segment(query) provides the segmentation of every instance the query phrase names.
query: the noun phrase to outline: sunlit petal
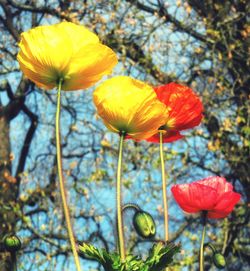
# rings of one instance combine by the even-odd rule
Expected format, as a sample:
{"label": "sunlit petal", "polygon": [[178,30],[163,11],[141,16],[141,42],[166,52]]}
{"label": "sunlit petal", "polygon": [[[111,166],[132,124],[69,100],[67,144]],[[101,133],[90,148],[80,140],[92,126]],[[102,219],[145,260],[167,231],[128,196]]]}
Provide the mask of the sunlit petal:
{"label": "sunlit petal", "polygon": [[159,127],[166,121],[162,116],[166,115],[166,106],[158,100],[154,91],[150,86],[140,81],[124,76],[118,76],[104,82],[103,84],[94,91],[94,102],[97,108],[98,114],[104,121],[105,125],[114,132],[123,132],[135,139],[140,140],[150,136],[156,132]]}
{"label": "sunlit petal", "polygon": [[62,90],[72,90],[83,89],[93,85],[104,75],[110,73],[112,69],[117,63],[117,57],[111,49],[99,42],[99,38],[93,33],[83,26],[78,25],[68,22],[63,22],[58,24],[47,26],[39,26],[21,34],[21,39],[19,44],[20,50],[17,57],[21,69],[26,76],[40,87],[47,89],[52,89],[58,84],[59,80],[63,80]]}

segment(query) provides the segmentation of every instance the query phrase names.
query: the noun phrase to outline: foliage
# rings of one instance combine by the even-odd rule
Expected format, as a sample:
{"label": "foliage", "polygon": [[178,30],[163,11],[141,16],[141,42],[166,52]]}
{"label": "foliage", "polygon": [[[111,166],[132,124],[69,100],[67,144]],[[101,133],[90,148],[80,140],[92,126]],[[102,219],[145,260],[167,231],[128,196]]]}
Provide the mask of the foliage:
{"label": "foliage", "polygon": [[105,270],[106,271],[162,271],[163,269],[171,264],[173,260],[173,256],[180,251],[180,246],[175,244],[171,243],[165,245],[161,243],[154,244],[149,253],[148,257],[143,261],[139,256],[127,255],[125,263],[121,261],[119,254],[115,253],[109,253],[104,249],[100,250],[96,248],[92,245],[83,243],[79,248],[80,252],[89,258],[94,259],[101,263]]}

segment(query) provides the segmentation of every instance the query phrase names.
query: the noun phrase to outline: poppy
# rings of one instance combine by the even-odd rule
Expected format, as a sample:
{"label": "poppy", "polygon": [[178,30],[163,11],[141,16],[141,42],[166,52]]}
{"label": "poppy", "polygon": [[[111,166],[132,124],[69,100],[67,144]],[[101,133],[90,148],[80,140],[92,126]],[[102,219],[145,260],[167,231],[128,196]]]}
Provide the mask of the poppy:
{"label": "poppy", "polygon": [[149,137],[156,133],[159,127],[165,123],[167,117],[161,117],[167,115],[167,110],[165,105],[159,101],[153,88],[141,81],[125,76],[117,76],[107,80],[98,87],[94,92],[93,97],[95,105],[96,106],[98,115],[103,119],[105,125],[112,131],[116,133],[123,133],[130,138],[141,140]]}
{"label": "poppy", "polygon": [[[163,142],[172,142],[180,139],[184,137],[180,132],[180,131],[195,127],[195,126],[199,125],[203,116],[203,106],[201,101],[199,97],[194,93],[192,89],[182,85],[174,83],[170,83],[165,85],[156,87],[154,89],[157,95],[158,99],[166,105],[168,109],[166,122],[159,130],[163,131]],[[156,134],[151,137],[146,140],[152,142],[160,142],[159,133],[158,131]]]}
{"label": "poppy", "polygon": [[184,184],[174,185],[171,189],[173,195],[176,201],[183,211],[190,213],[195,213],[205,211],[207,212],[207,217],[213,219],[224,218],[230,214],[236,204],[240,199],[240,194],[233,191],[233,186],[222,177],[214,176],[215,177],[210,177],[188,184]]}
{"label": "poppy", "polygon": [[73,90],[84,89],[91,86],[101,79],[103,75],[110,73],[112,69],[117,63],[117,58],[114,52],[108,47],[100,43],[98,36],[93,33],[83,26],[77,25],[70,22],[62,22],[57,24],[45,26],[39,26],[21,34],[21,39],[19,44],[20,50],[17,57],[20,67],[24,74],[39,87],[49,90],[57,86],[60,80],[62,83],[62,90]]}

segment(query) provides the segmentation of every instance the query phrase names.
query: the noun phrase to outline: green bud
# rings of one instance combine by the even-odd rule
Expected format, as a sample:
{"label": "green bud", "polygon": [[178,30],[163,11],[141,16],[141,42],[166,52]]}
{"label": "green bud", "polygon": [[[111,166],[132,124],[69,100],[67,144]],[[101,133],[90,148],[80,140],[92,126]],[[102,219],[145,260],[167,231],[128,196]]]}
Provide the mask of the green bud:
{"label": "green bud", "polygon": [[136,231],[138,235],[144,238],[151,238],[155,236],[156,230],[155,222],[150,214],[141,210],[142,211],[137,211],[134,215],[133,220],[133,224]]}
{"label": "green bud", "polygon": [[220,269],[222,269],[226,266],[226,262],[225,257],[221,254],[217,252],[213,255],[213,260],[216,267]]}
{"label": "green bud", "polygon": [[10,252],[14,252],[18,251],[21,247],[21,242],[19,238],[15,235],[9,235],[5,237],[3,241],[5,249]]}

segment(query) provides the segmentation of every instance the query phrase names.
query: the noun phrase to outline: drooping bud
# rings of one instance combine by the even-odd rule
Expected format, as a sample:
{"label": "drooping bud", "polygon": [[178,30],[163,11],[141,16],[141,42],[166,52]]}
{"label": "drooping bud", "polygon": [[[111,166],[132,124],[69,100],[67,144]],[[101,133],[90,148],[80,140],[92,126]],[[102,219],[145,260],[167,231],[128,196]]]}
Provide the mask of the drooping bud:
{"label": "drooping bud", "polygon": [[5,249],[10,252],[14,252],[18,251],[21,247],[21,240],[15,235],[7,235],[9,236],[5,236],[3,241]]}
{"label": "drooping bud", "polygon": [[226,264],[226,262],[225,257],[221,254],[217,252],[217,254],[216,252],[213,256],[213,259],[214,263],[217,268],[221,269],[225,268]]}
{"label": "drooping bud", "polygon": [[135,213],[133,217],[133,224],[136,231],[138,235],[144,238],[150,238],[154,237],[156,232],[156,228],[154,220],[152,216],[148,213],[144,211],[141,210],[136,212]]}

